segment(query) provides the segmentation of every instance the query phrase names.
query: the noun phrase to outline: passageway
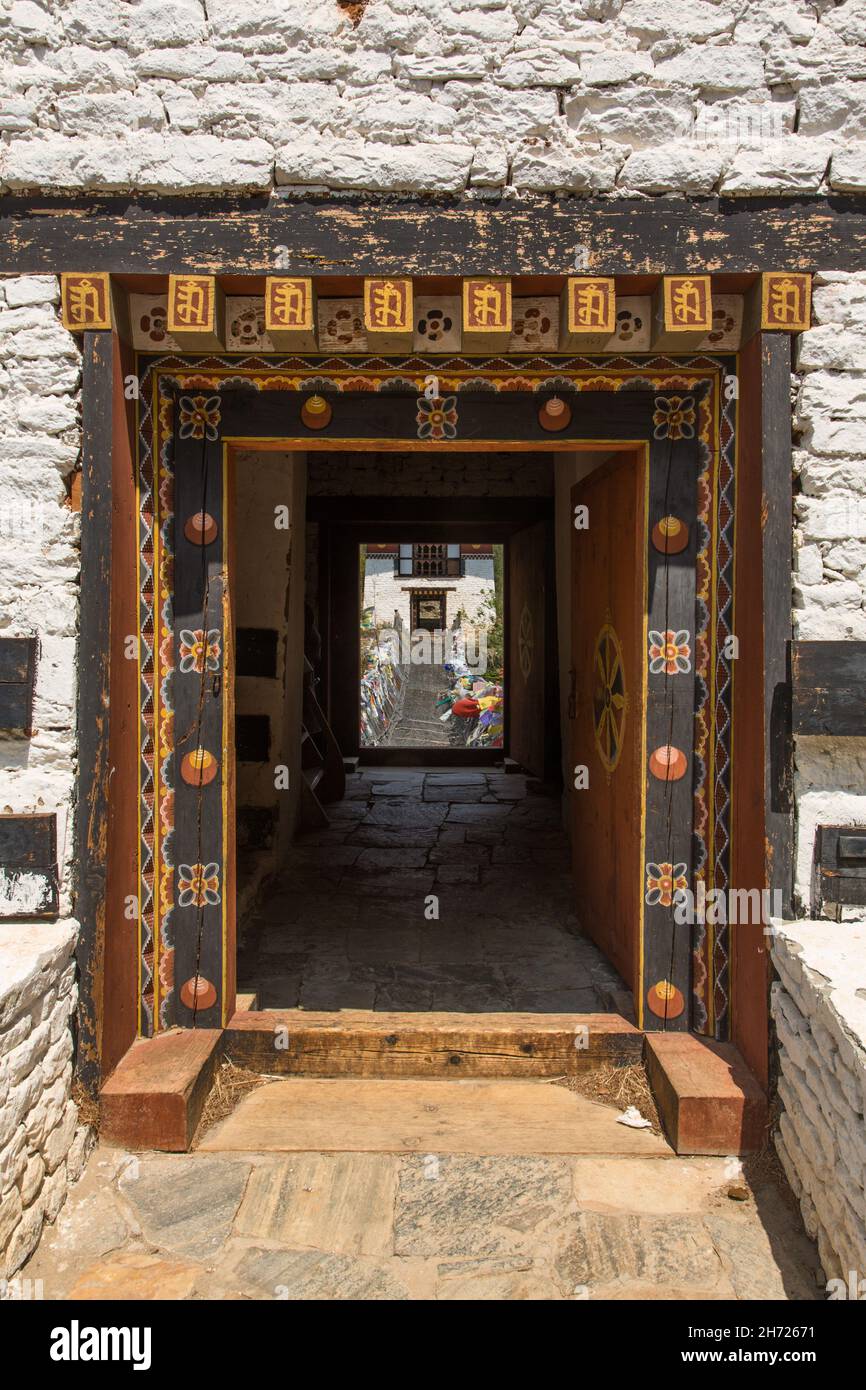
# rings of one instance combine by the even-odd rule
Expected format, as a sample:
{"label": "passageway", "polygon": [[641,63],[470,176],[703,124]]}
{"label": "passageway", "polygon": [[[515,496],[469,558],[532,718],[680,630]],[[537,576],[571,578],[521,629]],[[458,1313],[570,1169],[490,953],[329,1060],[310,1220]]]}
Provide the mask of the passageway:
{"label": "passageway", "polygon": [[259,1008],[362,1009],[409,1011],[584,1013],[607,1010],[622,983],[592,942],[580,933],[574,912],[567,837],[562,829],[559,798],[543,794],[530,779],[496,770],[376,768],[349,777],[345,799],[328,807],[330,827],[301,837],[293,847],[290,863],[272,886],[258,911],[241,924],[239,989],[258,994]]}
{"label": "passageway", "polygon": [[435,704],[446,684],[441,664],[411,662],[406,667],[406,684],[400,709],[386,737],[386,746],[416,748],[449,747],[449,730],[440,718]]}

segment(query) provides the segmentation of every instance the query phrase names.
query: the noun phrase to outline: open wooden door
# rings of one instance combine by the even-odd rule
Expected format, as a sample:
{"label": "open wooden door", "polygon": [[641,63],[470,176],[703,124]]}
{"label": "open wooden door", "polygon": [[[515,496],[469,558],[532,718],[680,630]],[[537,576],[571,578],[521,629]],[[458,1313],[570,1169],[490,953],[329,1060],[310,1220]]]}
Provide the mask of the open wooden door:
{"label": "open wooden door", "polygon": [[633,990],[638,988],[642,911],[641,879],[643,822],[644,624],[644,514],[645,472],[642,453],[617,455],[572,488],[572,627],[570,800],[574,875],[579,921]]}
{"label": "open wooden door", "polygon": [[508,675],[505,694],[508,725],[508,749],[510,756],[528,772],[540,778],[549,778],[558,766],[556,735],[558,724],[557,712],[554,584],[553,539],[551,523],[542,521],[516,532],[509,541],[507,601],[508,649]]}

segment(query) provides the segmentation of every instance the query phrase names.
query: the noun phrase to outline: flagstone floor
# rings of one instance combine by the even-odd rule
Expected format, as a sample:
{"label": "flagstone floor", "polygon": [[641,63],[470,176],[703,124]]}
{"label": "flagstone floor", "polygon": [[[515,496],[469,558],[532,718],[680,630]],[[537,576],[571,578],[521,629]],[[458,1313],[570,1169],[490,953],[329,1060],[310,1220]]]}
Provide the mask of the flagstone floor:
{"label": "flagstone floor", "polygon": [[[815,1249],[804,1234],[796,1205],[772,1165],[719,1158],[677,1158],[661,1135],[617,1124],[617,1112],[551,1080],[413,1080],[287,1078],[263,1081],[188,1154],[130,1153],[100,1145],[34,1256],[20,1272],[46,1299],[550,1301],[571,1300],[806,1300],[823,1297]],[[245,929],[240,966],[240,987],[258,991],[261,1006],[405,1010],[582,1012],[622,1006],[619,981],[576,924],[558,800],[535,793],[521,776],[443,769],[436,772],[376,770],[354,777],[329,829],[298,841],[291,864]]]}
{"label": "flagstone floor", "polygon": [[342,1152],[194,1152],[188,1155],[132,1154],[100,1146],[38,1250],[20,1273],[44,1299],[385,1300],[503,1301],[570,1300],[805,1300],[821,1298],[815,1249],[803,1233],[796,1210],[772,1181],[757,1181],[745,1200],[730,1199],[730,1160],[653,1155]]}
{"label": "flagstone floor", "polygon": [[348,778],[346,799],[328,807],[331,826],[296,840],[286,869],[269,887],[257,910],[242,923],[238,965],[239,990],[257,993],[259,1008],[360,1009],[410,1011],[583,1013],[623,1008],[622,982],[592,942],[580,932],[574,911],[568,840],[561,826],[560,799],[536,792],[525,777],[494,770],[371,769]]}

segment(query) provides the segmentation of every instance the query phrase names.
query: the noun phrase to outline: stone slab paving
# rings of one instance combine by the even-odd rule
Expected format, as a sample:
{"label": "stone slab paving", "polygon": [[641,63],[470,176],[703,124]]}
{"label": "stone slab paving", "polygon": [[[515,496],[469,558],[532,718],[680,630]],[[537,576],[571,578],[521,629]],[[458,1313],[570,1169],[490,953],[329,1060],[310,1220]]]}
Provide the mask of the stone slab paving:
{"label": "stone slab paving", "polygon": [[455,1300],[731,1299],[806,1300],[821,1297],[815,1249],[803,1234],[796,1211],[769,1179],[745,1201],[728,1198],[729,1160],[590,1156],[346,1153],[135,1155],[100,1146],[63,1211],[22,1274],[42,1281],[46,1299]]}
{"label": "stone slab paving", "polygon": [[581,934],[574,910],[567,838],[561,824],[559,799],[538,793],[526,778],[491,769],[444,768],[429,772],[417,769],[372,769],[349,777],[346,799],[327,809],[333,824],[296,840],[286,867],[242,925],[239,958],[239,989],[257,994],[261,1008],[482,1011],[603,1012],[609,991],[623,989],[621,981],[589,938]]}

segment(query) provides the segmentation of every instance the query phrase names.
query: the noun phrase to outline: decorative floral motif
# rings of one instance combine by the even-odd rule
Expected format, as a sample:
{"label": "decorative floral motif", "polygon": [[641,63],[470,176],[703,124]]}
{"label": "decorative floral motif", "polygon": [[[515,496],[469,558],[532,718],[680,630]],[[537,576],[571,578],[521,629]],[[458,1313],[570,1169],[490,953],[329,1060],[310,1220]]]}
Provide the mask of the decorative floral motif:
{"label": "decorative floral motif", "polygon": [[180,439],[210,440],[217,441],[220,418],[220,396],[197,396],[181,396],[179,403],[179,419],[178,434]]}
{"label": "decorative floral motif", "polygon": [[672,907],[675,892],[684,891],[687,887],[687,866],[685,862],[674,865],[668,862],[658,864],[646,862],[646,886],[645,901],[648,906]]}
{"label": "decorative floral motif", "polygon": [[167,309],[165,303],[155,302],[148,312],[143,314],[139,320],[141,332],[145,334],[152,343],[160,345],[166,341],[167,335]]}
{"label": "decorative floral motif", "polygon": [[261,346],[265,336],[264,299],[257,300],[248,307],[242,310],[230,321],[230,335],[241,349]]}
{"label": "decorative floral motif", "polygon": [[180,630],[180,649],[179,670],[183,673],[194,673],[202,674],[205,669],[209,671],[218,671],[220,666],[221,642],[219,629],[209,629],[205,635],[204,630]]}
{"label": "decorative floral motif", "polygon": [[205,865],[198,863],[190,865],[181,864],[178,869],[179,879],[178,907],[194,906],[198,907],[219,905],[221,900],[219,888],[219,864],[214,861]]}
{"label": "decorative floral motif", "polygon": [[430,399],[422,396],[417,399],[417,413],[416,418],[418,426],[417,438],[437,440],[457,438],[457,418],[456,395],[444,397],[437,396]]}
{"label": "decorative floral motif", "polygon": [[694,429],[696,417],[694,397],[690,396],[655,397],[655,409],[653,417],[654,435],[655,439],[690,439],[694,437]]}
{"label": "decorative floral motif", "polygon": [[691,650],[688,630],[683,629],[675,632],[670,629],[664,632],[654,631],[648,632],[649,648],[649,668],[651,673],[671,675],[689,672],[691,668]]}

